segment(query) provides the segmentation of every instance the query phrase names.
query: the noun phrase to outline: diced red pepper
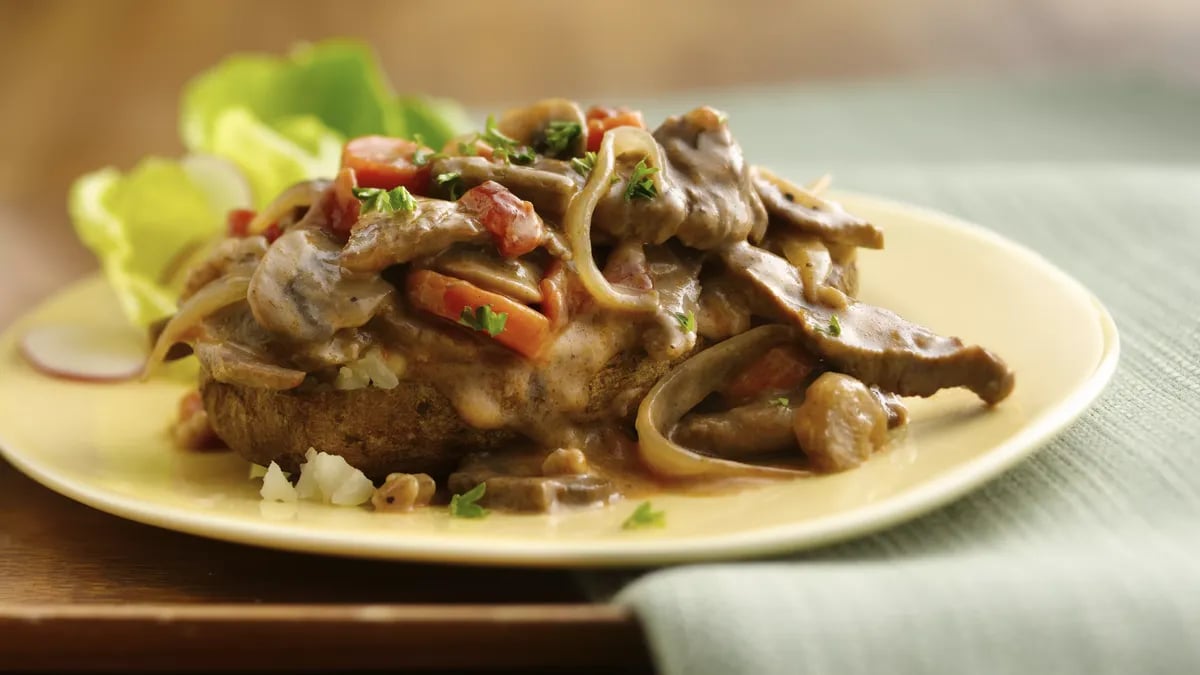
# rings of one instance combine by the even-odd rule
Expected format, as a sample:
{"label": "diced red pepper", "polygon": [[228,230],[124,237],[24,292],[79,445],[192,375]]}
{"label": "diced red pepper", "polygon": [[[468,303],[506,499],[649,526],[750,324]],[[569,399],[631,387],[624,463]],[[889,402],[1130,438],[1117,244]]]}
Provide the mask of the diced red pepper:
{"label": "diced red pepper", "polygon": [[249,209],[231,209],[227,216],[227,234],[231,237],[241,238],[246,237],[249,233],[249,225],[257,213]]}
{"label": "diced red pepper", "polygon": [[342,167],[355,170],[359,187],[370,187],[389,190],[402,185],[415,195],[428,195],[432,169],[427,161],[419,167],[414,158],[418,151],[432,153],[431,149],[406,139],[373,135],[355,138],[347,142],[342,152]]}
{"label": "diced red pepper", "polygon": [[487,305],[495,314],[507,314],[503,329],[491,337],[507,347],[529,358],[537,358],[550,340],[550,323],[544,315],[506,296],[482,289],[467,281],[451,277],[429,270],[415,270],[408,275],[406,283],[407,297],[412,306],[457,323],[465,307],[474,310]]}
{"label": "diced red pepper", "polygon": [[361,203],[354,195],[354,189],[358,187],[357,178],[355,170],[348,168],[342,168],[336,177],[330,190],[323,195],[320,203],[325,212],[330,232],[343,239],[348,238],[351,231],[358,220],[361,209]]}
{"label": "diced red pepper", "polygon": [[771,348],[728,383],[721,393],[732,402],[737,403],[792,391],[800,387],[819,365],[815,357],[796,346],[789,345]]}
{"label": "diced red pepper", "polygon": [[540,245],[545,232],[543,223],[531,203],[520,199],[502,185],[494,181],[487,181],[466,191],[459,200],[460,207],[467,213],[474,215],[494,237],[497,250],[505,257],[514,258],[534,250]]}
{"label": "diced red pepper", "polygon": [[587,112],[587,150],[594,152],[599,149],[603,136],[608,130],[622,126],[629,126],[641,128],[646,128],[645,122],[641,112],[622,107],[616,108],[597,106],[592,106]]}

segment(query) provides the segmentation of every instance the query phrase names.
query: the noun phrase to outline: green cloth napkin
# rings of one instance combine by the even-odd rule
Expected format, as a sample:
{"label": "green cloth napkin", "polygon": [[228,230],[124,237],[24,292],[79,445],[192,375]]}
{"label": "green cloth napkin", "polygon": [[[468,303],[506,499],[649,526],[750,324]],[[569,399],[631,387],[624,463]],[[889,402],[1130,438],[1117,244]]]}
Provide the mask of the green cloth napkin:
{"label": "green cloth napkin", "polygon": [[[797,94],[792,100],[822,101],[820,111],[869,98],[881,111],[847,113],[845,124],[831,118],[805,161],[773,156],[779,169],[801,177],[822,171],[811,158],[832,157],[828,139],[856,137],[856,149],[877,142],[887,166],[848,160],[839,165],[836,185],[928,206],[983,224],[1042,253],[1091,288],[1113,313],[1121,333],[1123,358],[1112,383],[1095,407],[1032,459],[971,495],[933,514],[875,536],[777,561],[680,567],[643,575],[615,597],[636,610],[662,673],[864,673],[1200,673],[1200,272],[1200,132],[1200,98],[1190,92],[1134,85],[1093,88],[1048,87],[1024,97],[977,90],[971,119],[932,115],[934,105],[913,100],[911,91],[894,86],[892,105],[883,94]],[[940,129],[966,147],[931,141],[940,150],[920,164],[900,163],[887,135],[898,125],[891,113],[929,112],[912,132],[938,139]],[[805,120],[804,105],[790,111],[750,99],[743,102],[747,114]],[[1019,118],[1027,133],[995,138],[986,132]],[[746,146],[763,143],[760,132],[752,132]],[[917,148],[916,138],[905,137],[900,147]],[[981,163],[995,155],[1005,162]]]}

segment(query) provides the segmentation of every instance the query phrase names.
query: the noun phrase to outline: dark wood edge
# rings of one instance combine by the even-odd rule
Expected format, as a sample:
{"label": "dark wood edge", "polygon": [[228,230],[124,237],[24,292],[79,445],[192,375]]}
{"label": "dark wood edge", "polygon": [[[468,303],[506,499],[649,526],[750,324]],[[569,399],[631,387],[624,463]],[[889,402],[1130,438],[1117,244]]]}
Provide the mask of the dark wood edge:
{"label": "dark wood edge", "polygon": [[321,669],[353,670],[411,668],[462,669],[513,669],[549,666],[572,668],[646,668],[650,660],[640,628],[629,610],[611,605],[209,605],[96,605],[0,605],[0,670],[43,671],[291,671]]}

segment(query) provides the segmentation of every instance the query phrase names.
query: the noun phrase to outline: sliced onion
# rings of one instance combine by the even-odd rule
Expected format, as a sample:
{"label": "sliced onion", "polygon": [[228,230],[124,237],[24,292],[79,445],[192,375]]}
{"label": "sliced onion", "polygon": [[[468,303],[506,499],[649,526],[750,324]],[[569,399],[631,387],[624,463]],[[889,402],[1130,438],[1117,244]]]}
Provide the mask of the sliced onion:
{"label": "sliced onion", "polygon": [[247,231],[252,234],[261,233],[270,225],[280,220],[298,207],[309,207],[316,203],[322,194],[332,182],[322,179],[316,179],[295,184],[285,190],[261,211],[256,214],[247,227]]}
{"label": "sliced onion", "polygon": [[760,166],[756,166],[752,169],[760,177],[777,187],[786,194],[791,194],[797,203],[807,208],[841,213],[845,210],[838,204],[819,197],[817,193],[826,189],[831,180],[824,176],[813,183],[811,190],[797,185],[775,174],[770,170]]}
{"label": "sliced onion", "polygon": [[640,455],[649,468],[662,475],[679,478],[754,478],[777,479],[793,478],[812,475],[806,471],[753,465],[701,455],[677,444],[668,437],[669,430],[688,412],[719,387],[763,354],[770,347],[795,341],[798,333],[790,327],[781,325],[769,325],[756,328],[726,340],[690,358],[658,381],[641,403],[636,423]]}
{"label": "sliced onion", "polygon": [[819,196],[831,186],[832,182],[832,175],[827,173],[812,181],[807,187],[808,192],[809,192],[815,196]]}
{"label": "sliced onion", "polygon": [[[616,310],[648,312],[657,310],[658,300],[655,291],[634,291],[615,287],[604,277],[592,254],[591,223],[596,205],[609,189],[617,155],[616,146],[620,142],[621,149],[643,150],[653,166],[661,166],[661,151],[651,135],[644,130],[631,127],[618,127],[607,132],[603,137],[593,169],[583,189],[572,198],[564,218],[564,227],[580,279],[591,296],[603,307]],[[662,188],[660,171],[650,176],[661,193]]]}
{"label": "sliced onion", "polygon": [[172,346],[177,343],[185,340],[196,326],[207,317],[226,306],[245,300],[250,280],[248,276],[228,276],[217,279],[202,288],[184,302],[162,330],[147,362],[143,377],[149,377],[155,372]]}

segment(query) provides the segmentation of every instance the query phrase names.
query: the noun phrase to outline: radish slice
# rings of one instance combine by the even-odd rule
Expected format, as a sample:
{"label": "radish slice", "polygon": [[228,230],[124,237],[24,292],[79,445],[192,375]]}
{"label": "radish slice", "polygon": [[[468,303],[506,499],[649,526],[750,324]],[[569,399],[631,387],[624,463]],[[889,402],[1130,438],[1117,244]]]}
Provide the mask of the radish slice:
{"label": "radish slice", "polygon": [[64,324],[37,326],[27,331],[20,342],[21,353],[34,368],[45,374],[71,380],[99,382],[112,382],[132,379],[140,375],[146,361],[148,349],[145,339],[129,329],[98,328],[93,326]]}

